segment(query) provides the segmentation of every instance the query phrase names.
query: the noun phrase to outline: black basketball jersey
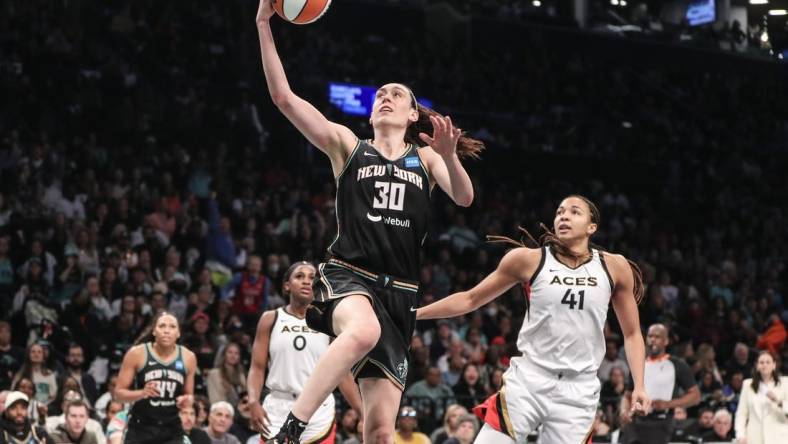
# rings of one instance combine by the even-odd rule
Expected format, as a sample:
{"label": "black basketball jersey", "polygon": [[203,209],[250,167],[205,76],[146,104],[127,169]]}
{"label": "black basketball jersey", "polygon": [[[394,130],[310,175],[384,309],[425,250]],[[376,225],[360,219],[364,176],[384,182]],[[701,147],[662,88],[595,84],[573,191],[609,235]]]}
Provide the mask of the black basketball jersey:
{"label": "black basketball jersey", "polygon": [[419,251],[427,235],[430,207],[430,180],[414,145],[409,145],[404,154],[395,160],[387,160],[369,142],[359,140],[337,180],[336,210],[338,229],[337,236],[328,250],[333,256],[374,272],[417,281],[419,277]]}
{"label": "black basketball jersey", "polygon": [[135,389],[141,389],[150,381],[156,381],[158,385],[159,397],[143,399],[135,402],[130,411],[130,417],[144,422],[149,420],[159,423],[175,422],[180,423],[176,401],[178,397],[184,394],[184,386],[186,375],[186,366],[182,354],[182,348],[178,344],[176,358],[166,364],[155,357],[151,350],[151,344],[145,343],[146,357],[145,365],[137,373],[135,377]]}

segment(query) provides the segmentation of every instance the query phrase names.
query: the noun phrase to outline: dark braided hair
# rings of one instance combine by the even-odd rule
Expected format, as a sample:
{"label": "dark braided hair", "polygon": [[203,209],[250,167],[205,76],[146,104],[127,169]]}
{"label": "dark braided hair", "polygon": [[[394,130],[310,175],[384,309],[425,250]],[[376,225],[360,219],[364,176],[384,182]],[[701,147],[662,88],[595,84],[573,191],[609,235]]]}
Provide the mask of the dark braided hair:
{"label": "dark braided hair", "polygon": [[[544,224],[540,222],[540,227],[542,234],[538,241],[525,229],[521,227],[518,228],[526,239],[521,238],[520,242],[505,236],[487,235],[487,241],[493,243],[503,243],[510,244],[520,247],[525,247],[529,245],[536,248],[543,246],[550,247],[561,255],[579,260],[586,259],[586,253],[575,253]],[[642,272],[637,264],[627,258],[627,261],[633,273],[634,281],[634,286],[633,291],[636,303],[640,305],[644,298],[645,291]],[[589,207],[591,215],[591,222],[598,225],[601,220],[601,214],[597,206],[589,199],[581,195],[569,195],[564,199],[574,197],[584,201]],[[602,252],[606,252],[606,250],[590,242],[590,246]]]}

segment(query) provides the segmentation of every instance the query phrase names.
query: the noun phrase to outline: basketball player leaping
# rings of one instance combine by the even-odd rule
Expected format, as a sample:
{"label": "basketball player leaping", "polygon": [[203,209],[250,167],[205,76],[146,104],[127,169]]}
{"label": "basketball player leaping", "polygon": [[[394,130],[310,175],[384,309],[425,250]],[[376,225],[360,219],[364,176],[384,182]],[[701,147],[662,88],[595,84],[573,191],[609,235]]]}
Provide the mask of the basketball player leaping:
{"label": "basketball player leaping", "polygon": [[[302,392],[304,384],[313,372],[319,358],[328,349],[330,337],[307,328],[305,317],[307,308],[313,299],[312,285],[316,274],[316,267],[310,263],[302,261],[294,264],[284,274],[283,294],[289,295],[289,304],[278,309],[265,312],[259,321],[253,348],[253,359],[247,380],[248,391],[252,408],[252,425],[261,432],[263,439],[269,439],[284,423],[298,394]],[[335,436],[335,404],[333,395],[329,394],[313,416],[301,437],[303,443],[333,444]],[[348,371],[346,378],[338,385],[346,399],[354,409],[361,412],[361,401],[357,387]],[[269,392],[261,406],[259,402],[261,389],[264,385]]]}
{"label": "basketball player leaping", "polygon": [[591,435],[601,386],[596,375],[605,351],[604,324],[611,299],[625,338],[626,353],[634,382],[632,414],[643,414],[651,406],[643,385],[645,349],[639,323],[637,304],[642,298],[642,280],[639,270],[622,256],[607,253],[591,247],[590,238],[597,230],[600,218],[598,208],[589,199],[574,195],[564,199],[558,207],[554,221],[554,233],[546,232],[540,249],[516,248],[505,255],[496,270],[471,290],[454,294],[418,310],[417,320],[460,316],[485,305],[517,283],[523,283],[526,295],[527,313],[517,341],[522,357],[513,358],[505,376],[504,387],[474,411],[486,422],[475,442],[487,444],[505,444],[525,442],[528,435],[541,423],[540,443],[585,443]]}
{"label": "basketball player leaping", "polygon": [[482,147],[481,142],[465,138],[451,121],[418,104],[413,93],[407,86],[397,83],[386,84],[377,91],[370,118],[374,133],[373,141],[361,141],[346,127],[329,121],[313,106],[292,93],[276,50],[269,22],[273,12],[270,0],[261,0],[257,19],[263,66],[269,92],[277,107],[309,141],[329,157],[337,184],[336,208],[338,233],[328,250],[332,258],[319,266],[312,307],[306,312],[309,327],[336,337],[318,363],[282,428],[271,443],[297,442],[307,422],[326,398],[351,369],[358,380],[363,401],[364,443],[392,443],[395,421],[408,370],[408,346],[415,324],[415,309],[418,297],[419,250],[427,234],[431,188],[437,183],[458,205],[469,206],[474,198],[472,184],[457,156],[475,156]]}

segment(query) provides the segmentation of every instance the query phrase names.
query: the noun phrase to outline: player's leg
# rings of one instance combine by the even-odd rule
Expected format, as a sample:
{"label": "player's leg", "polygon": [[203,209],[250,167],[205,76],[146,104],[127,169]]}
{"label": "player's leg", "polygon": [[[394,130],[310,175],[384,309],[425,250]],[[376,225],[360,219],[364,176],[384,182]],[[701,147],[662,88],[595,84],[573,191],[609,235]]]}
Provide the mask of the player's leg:
{"label": "player's leg", "polygon": [[582,381],[560,381],[553,394],[548,416],[544,420],[540,431],[539,442],[543,443],[570,444],[587,443],[593,434],[593,428],[599,397],[599,383],[594,374],[593,379]]}
{"label": "player's leg", "polygon": [[368,298],[362,295],[345,296],[337,302],[333,310],[332,318],[333,330],[337,336],[320,359],[292,409],[292,414],[306,423],[327,397],[338,385],[342,378],[346,377],[352,366],[366,355],[377,343],[380,336],[380,327],[376,315]]}
{"label": "player's leg", "polygon": [[[504,376],[504,385],[500,391],[488,398],[485,402],[473,409],[474,413],[483,420],[486,428],[491,430],[484,433],[484,436],[491,436],[490,442],[497,443],[525,442],[528,435],[534,431],[548,414],[550,401],[550,393],[556,386],[555,381],[551,381],[514,358]],[[500,437],[496,441],[491,440],[498,436],[492,431],[511,439],[507,441]],[[486,443],[486,440],[477,438],[476,443]]]}
{"label": "player's leg", "polygon": [[364,406],[364,423],[363,442],[371,444],[392,444],[394,440],[395,423],[402,395],[401,390],[388,378],[383,377],[379,378],[367,378],[359,379],[359,386]]}
{"label": "player's leg", "polygon": [[495,429],[490,425],[485,423],[476,438],[473,444],[515,444],[515,440],[503,433]]}
{"label": "player's leg", "polygon": [[262,406],[268,416],[268,435],[262,436],[263,440],[272,438],[281,428],[284,424],[295,400],[289,399],[291,400],[282,399],[285,397],[274,393],[270,393],[264,398]]}

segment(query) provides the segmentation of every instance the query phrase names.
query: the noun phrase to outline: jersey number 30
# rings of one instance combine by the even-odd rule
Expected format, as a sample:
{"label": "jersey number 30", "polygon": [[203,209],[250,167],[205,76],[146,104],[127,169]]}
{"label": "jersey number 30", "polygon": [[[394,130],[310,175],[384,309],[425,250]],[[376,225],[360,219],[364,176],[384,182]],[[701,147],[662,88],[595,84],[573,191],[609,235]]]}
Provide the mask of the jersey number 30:
{"label": "jersey number 30", "polygon": [[579,310],[583,310],[584,302],[584,290],[579,291],[577,296],[579,296],[579,303],[576,299],[576,295],[572,291],[572,289],[568,289],[562,299],[561,304],[569,305],[569,309],[574,309],[577,304]]}
{"label": "jersey number 30", "polygon": [[405,188],[405,183],[397,183],[376,181],[374,185],[376,190],[376,195],[373,204],[373,208],[380,209],[386,209],[402,211],[404,206]]}

